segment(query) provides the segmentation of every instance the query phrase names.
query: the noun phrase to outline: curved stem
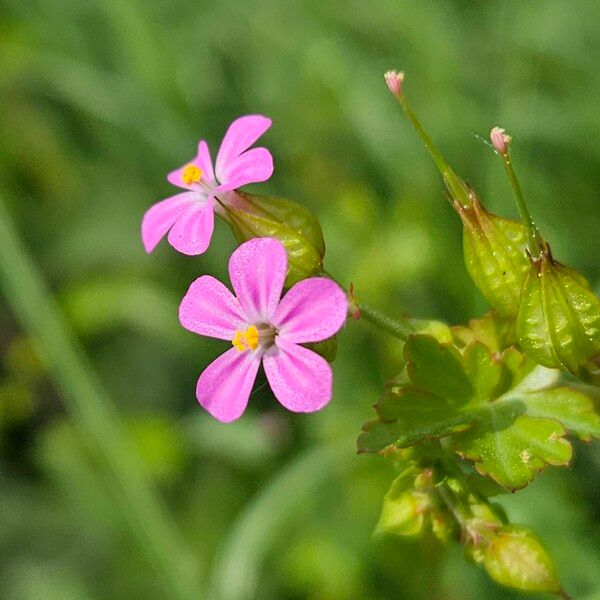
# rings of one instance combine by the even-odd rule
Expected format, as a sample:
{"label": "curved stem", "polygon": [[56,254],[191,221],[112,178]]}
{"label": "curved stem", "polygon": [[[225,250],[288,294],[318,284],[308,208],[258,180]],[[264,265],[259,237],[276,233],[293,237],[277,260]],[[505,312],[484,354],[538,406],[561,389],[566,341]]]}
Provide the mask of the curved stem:
{"label": "curved stem", "polygon": [[375,309],[361,302],[357,302],[357,307],[360,312],[360,317],[397,338],[406,341],[411,334],[414,333],[414,329],[409,320],[404,318],[400,319],[394,319]]}
{"label": "curved stem", "polygon": [[146,470],[135,447],[128,436],[111,400],[96,375],[92,366],[50,293],[41,274],[21,241],[10,214],[0,197],[0,281],[9,304],[23,327],[39,347],[55,379],[70,417],[98,458],[106,484],[115,487],[123,515],[142,552],[147,558],[162,581],[164,597],[187,600],[198,597],[196,576],[198,567],[193,556],[185,546],[178,531],[146,475]]}
{"label": "curved stem", "polygon": [[515,172],[509,152],[505,154],[500,154],[512,189],[516,200],[522,223],[526,230],[528,239],[528,247],[530,254],[534,257],[540,257],[542,246],[542,240],[538,229],[529,211],[525,201],[521,186]]}

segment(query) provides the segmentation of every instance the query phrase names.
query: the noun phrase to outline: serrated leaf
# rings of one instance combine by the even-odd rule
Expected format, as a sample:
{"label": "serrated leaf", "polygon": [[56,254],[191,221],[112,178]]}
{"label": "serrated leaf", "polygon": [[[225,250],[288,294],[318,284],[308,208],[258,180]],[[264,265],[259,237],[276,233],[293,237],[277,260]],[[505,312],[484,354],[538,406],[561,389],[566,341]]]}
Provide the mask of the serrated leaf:
{"label": "serrated leaf", "polygon": [[407,369],[410,379],[416,386],[432,393],[447,398],[451,403],[462,404],[472,395],[473,389],[470,381],[464,369],[460,353],[449,345],[440,344],[436,339],[428,335],[416,335],[410,337],[404,349],[404,354],[407,364]]}
{"label": "serrated leaf", "polygon": [[484,556],[484,566],[490,577],[499,583],[511,588],[525,591],[538,592],[560,593],[562,588],[556,574],[554,566],[550,557],[531,530],[523,527],[513,526],[505,526],[498,530],[486,550]]}
{"label": "serrated leaf", "polygon": [[594,365],[590,369],[590,363],[600,356],[600,299],[589,289],[589,285],[578,272],[554,261],[549,252],[545,251],[539,260],[532,262],[524,287],[517,322],[517,331],[521,347],[532,359],[545,366],[567,370],[577,377],[586,380],[594,379],[593,373],[598,368]]}
{"label": "serrated leaf", "polygon": [[392,443],[398,446],[408,446],[424,438],[441,437],[448,435],[452,432],[468,427],[470,420],[470,415],[458,409],[457,405],[450,405],[446,399],[428,392],[412,388],[404,387],[397,393],[384,396],[376,406],[377,411],[382,419],[401,421],[401,426],[386,429],[389,433],[393,433],[394,439],[387,444]]}
{"label": "serrated leaf", "polygon": [[286,249],[288,256],[288,274],[286,280],[286,288],[307,277],[322,273],[322,262],[325,250],[321,227],[312,213],[299,204],[287,199],[276,197],[252,195],[237,191],[226,198],[225,205],[220,207],[219,213],[228,223],[239,242],[243,242],[255,237],[273,237],[279,239]]}
{"label": "serrated leaf", "polygon": [[429,438],[451,437],[450,447],[458,454],[474,462],[478,471],[511,490],[523,487],[546,465],[565,465],[570,461],[572,449],[565,437],[567,430],[583,439],[600,435],[600,418],[594,413],[592,401],[581,391],[566,387],[556,387],[559,372],[535,365],[513,347],[495,356],[480,342],[474,342],[461,353],[440,343],[430,336],[414,335],[407,340],[404,351],[409,366],[394,383],[387,388],[375,407],[380,418],[366,423],[358,442],[360,452],[378,452],[391,445],[402,448]]}
{"label": "serrated leaf", "polygon": [[463,248],[466,267],[474,282],[494,309],[503,315],[513,316],[517,313],[522,286],[529,267],[525,251],[527,243],[524,229],[520,223],[502,218],[487,211],[475,197],[470,206],[462,206],[457,203],[456,208],[463,223]]}
{"label": "serrated leaf", "polygon": [[463,366],[466,374],[472,385],[474,397],[478,399],[488,399],[493,397],[497,388],[502,378],[503,372],[500,362],[491,356],[489,349],[480,342],[476,341],[467,348],[463,357]]}
{"label": "serrated leaf", "polygon": [[455,345],[461,349],[466,347],[475,341],[479,341],[489,348],[492,353],[500,353],[510,346],[516,343],[515,318],[501,315],[496,311],[492,310],[482,317],[478,319],[470,319],[468,327],[456,326],[452,327],[452,335]]}
{"label": "serrated leaf", "polygon": [[471,429],[454,439],[454,449],[460,456],[473,460],[479,473],[489,476],[502,485],[512,489],[518,489],[527,485],[547,464],[555,465],[566,465],[571,461],[572,447],[564,437],[566,432],[563,426],[553,419],[543,419],[517,416],[519,407],[512,404],[490,408],[488,414]]}
{"label": "serrated leaf", "polygon": [[363,424],[362,431],[357,440],[357,451],[360,453],[374,453],[379,452],[393,444],[401,446],[398,441],[403,434],[403,427],[396,421],[387,422],[379,419],[373,419]]}
{"label": "serrated leaf", "polygon": [[528,394],[527,399],[528,415],[557,419],[564,425],[569,432],[573,433],[583,440],[588,441],[593,437],[600,437],[600,418],[593,410],[593,404],[587,396],[580,392],[568,387],[558,387]]}

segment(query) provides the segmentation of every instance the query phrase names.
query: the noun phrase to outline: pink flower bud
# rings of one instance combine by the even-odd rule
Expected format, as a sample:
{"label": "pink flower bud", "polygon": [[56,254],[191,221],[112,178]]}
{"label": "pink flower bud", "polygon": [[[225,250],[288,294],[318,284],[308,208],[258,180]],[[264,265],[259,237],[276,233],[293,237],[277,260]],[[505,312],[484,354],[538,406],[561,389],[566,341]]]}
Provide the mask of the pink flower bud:
{"label": "pink flower bud", "polygon": [[492,144],[494,148],[498,153],[505,156],[508,152],[509,145],[511,141],[511,136],[505,133],[505,129],[498,127],[494,127],[490,133],[490,139]]}
{"label": "pink flower bud", "polygon": [[400,72],[391,70],[393,71],[387,71],[384,75],[385,80],[388,88],[392,94],[398,98],[402,96],[402,83],[404,79],[404,74],[401,70]]}

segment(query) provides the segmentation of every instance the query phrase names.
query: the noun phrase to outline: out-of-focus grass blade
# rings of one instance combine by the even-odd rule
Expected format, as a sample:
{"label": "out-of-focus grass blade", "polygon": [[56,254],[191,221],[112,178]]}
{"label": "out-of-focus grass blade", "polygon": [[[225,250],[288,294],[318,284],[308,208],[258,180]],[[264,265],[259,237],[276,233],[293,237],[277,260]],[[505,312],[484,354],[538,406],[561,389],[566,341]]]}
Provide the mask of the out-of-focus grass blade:
{"label": "out-of-focus grass blade", "polygon": [[249,600],[255,597],[263,560],[291,516],[317,488],[332,477],[342,475],[357,459],[353,451],[354,439],[343,439],[336,442],[325,443],[321,446],[304,451],[279,472],[245,508],[232,527],[215,560],[210,580],[212,585],[209,595],[210,600]]}
{"label": "out-of-focus grass blade", "polygon": [[147,478],[143,464],[126,433],[110,399],[97,379],[91,366],[47,289],[41,275],[22,244],[9,214],[0,196],[0,282],[12,310],[32,338],[40,347],[42,356],[46,357],[73,421],[87,439],[106,470],[106,474],[120,490],[121,508],[133,535],[137,538],[141,550],[162,575],[165,596],[185,600],[198,597],[197,586],[197,566],[192,555],[184,546],[179,534]]}

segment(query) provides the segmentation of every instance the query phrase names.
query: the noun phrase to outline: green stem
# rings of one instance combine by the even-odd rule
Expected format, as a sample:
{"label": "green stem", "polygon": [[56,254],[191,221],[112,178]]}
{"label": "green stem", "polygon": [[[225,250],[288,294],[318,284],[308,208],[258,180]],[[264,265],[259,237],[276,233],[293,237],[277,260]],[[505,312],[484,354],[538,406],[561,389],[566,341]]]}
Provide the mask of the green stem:
{"label": "green stem", "polygon": [[[402,340],[406,341],[411,334],[414,333],[414,328],[407,318],[394,319],[375,309],[357,300],[354,296],[352,284],[349,291],[347,292],[349,301],[349,312],[353,313],[357,311],[359,316],[373,325]],[[346,288],[335,277],[325,270],[323,274],[337,283],[342,289]]]}
{"label": "green stem", "polygon": [[423,128],[420,122],[410,107],[408,102],[405,96],[399,96],[398,100],[405,113],[419,136],[423,142],[442,176],[452,198],[464,206],[470,206],[472,202],[470,198],[468,189],[463,181],[456,174],[448,164],[435,146],[430,137]]}
{"label": "green stem", "polygon": [[107,394],[60,310],[56,304],[35,264],[21,241],[11,216],[0,197],[0,281],[9,304],[24,328],[39,347],[41,356],[45,358],[60,390],[67,409],[83,438],[99,458],[106,484],[117,489],[116,499],[120,504],[123,515],[140,548],[161,578],[164,597],[188,600],[199,597],[196,576],[199,566],[186,548],[175,526],[170,520],[166,509],[146,476],[146,470],[135,447],[130,440],[110,398]]}
{"label": "green stem", "polygon": [[542,249],[542,239],[538,229],[529,211],[525,201],[521,186],[515,172],[509,152],[505,154],[500,154],[512,189],[516,200],[522,223],[526,230],[528,239],[528,248],[532,257],[539,257]]}
{"label": "green stem", "polygon": [[379,328],[385,331],[393,336],[405,341],[415,331],[409,320],[404,318],[400,319],[393,319],[384,314],[379,311],[359,302],[357,306],[360,312],[360,316],[367,321]]}
{"label": "green stem", "polygon": [[457,521],[462,530],[466,530],[469,516],[464,514],[464,509],[460,504],[455,502],[451,494],[446,487],[445,482],[435,488],[444,503]]}

